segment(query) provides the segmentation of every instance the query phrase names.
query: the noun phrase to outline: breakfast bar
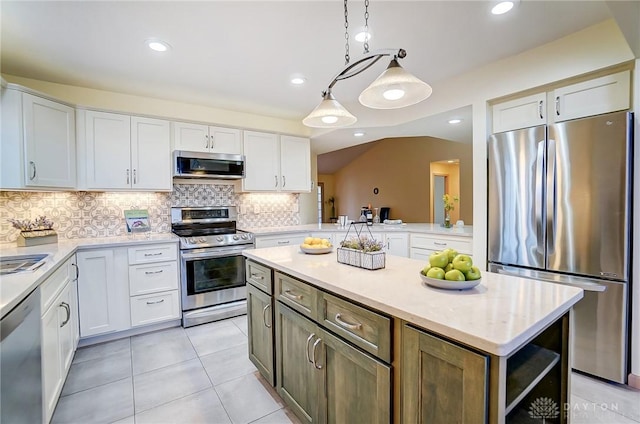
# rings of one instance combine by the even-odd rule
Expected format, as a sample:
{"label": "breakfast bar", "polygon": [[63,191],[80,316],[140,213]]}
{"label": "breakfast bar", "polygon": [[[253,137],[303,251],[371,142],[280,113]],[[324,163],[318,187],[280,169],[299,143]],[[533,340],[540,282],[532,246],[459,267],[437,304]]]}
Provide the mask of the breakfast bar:
{"label": "breakfast bar", "polygon": [[492,423],[521,422],[538,414],[540,418],[558,418],[564,423],[563,405],[568,402],[570,367],[569,336],[571,308],[584,294],[578,288],[485,272],[479,285],[467,290],[445,290],[424,285],[419,274],[425,261],[387,255],[384,269],[372,271],[338,263],[335,252],[319,255],[305,254],[296,246],[246,250],[249,318],[249,355],[254,363],[303,422],[356,422],[437,422]]}

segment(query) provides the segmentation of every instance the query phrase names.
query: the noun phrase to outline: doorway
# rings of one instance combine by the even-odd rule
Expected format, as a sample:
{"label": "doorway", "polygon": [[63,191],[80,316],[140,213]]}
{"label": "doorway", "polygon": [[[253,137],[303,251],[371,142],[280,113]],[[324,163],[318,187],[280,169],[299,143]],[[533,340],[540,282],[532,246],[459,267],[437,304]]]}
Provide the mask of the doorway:
{"label": "doorway", "polygon": [[447,180],[447,175],[434,175],[433,178],[433,222],[440,224],[444,223],[444,204],[443,197],[446,192]]}

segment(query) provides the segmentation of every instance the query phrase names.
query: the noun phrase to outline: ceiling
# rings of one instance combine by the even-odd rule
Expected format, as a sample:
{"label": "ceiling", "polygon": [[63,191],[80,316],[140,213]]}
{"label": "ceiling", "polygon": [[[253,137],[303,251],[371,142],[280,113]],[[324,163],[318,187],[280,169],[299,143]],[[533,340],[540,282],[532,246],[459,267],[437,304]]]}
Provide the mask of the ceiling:
{"label": "ceiling", "polygon": [[[59,83],[197,104],[300,121],[319,103],[321,92],[344,65],[344,14],[342,1],[81,1],[1,1],[1,69],[3,73]],[[608,6],[602,1],[552,1],[522,0],[512,12],[496,17],[489,13],[491,1],[394,1],[371,0],[369,24],[372,33],[371,50],[383,48],[404,48],[408,54],[400,63],[414,75],[431,84],[546,43],[611,17]],[[335,97],[360,119],[352,128],[313,134],[314,150],[320,153],[385,137],[425,135],[465,142],[471,139],[470,107],[408,123],[401,113],[367,109],[357,103],[358,94],[387,66],[381,61],[361,75],[338,83],[333,90]],[[349,28],[352,37],[364,23],[364,1],[350,0],[349,5]],[[170,43],[172,49],[163,54],[149,50],[144,41],[153,36]],[[446,125],[449,116],[457,114],[468,116],[460,126]],[[352,61],[362,55],[362,44],[350,41]],[[294,86],[288,81],[293,74],[302,74],[306,79],[304,86]],[[353,128],[363,129],[367,135],[356,140],[353,136]]]}

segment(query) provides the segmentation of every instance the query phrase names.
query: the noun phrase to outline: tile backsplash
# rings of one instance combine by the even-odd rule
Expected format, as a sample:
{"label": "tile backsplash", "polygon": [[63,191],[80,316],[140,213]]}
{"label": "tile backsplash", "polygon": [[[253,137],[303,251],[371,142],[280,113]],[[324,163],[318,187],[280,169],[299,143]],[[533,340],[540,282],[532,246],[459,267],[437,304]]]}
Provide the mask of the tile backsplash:
{"label": "tile backsplash", "polygon": [[123,211],[132,208],[148,210],[152,232],[170,232],[170,210],[172,206],[190,207],[213,206],[238,206],[237,227],[242,228],[299,225],[300,221],[298,206],[298,194],[278,193],[236,193],[234,185],[218,184],[174,184],[174,189],[172,193],[72,192],[18,192],[0,191],[0,243],[15,241],[20,231],[13,228],[7,219],[33,219],[43,214],[51,219],[60,238],[74,239],[79,238],[121,236],[126,234],[126,229]]}

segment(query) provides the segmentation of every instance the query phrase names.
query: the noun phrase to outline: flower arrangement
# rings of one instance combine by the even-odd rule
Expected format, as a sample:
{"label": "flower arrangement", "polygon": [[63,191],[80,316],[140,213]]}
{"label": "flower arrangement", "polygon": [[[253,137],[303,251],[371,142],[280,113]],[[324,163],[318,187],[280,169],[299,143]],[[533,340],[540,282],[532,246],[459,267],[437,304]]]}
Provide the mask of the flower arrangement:
{"label": "flower arrangement", "polygon": [[330,196],[326,201],[326,203],[331,204],[331,216],[332,218],[336,216],[335,213],[335,202],[336,200],[334,196]]}
{"label": "flower arrangement", "polygon": [[361,250],[365,252],[374,252],[382,250],[383,244],[379,242],[374,239],[369,239],[366,235],[362,235],[359,237],[353,237],[348,240],[344,240],[340,242],[341,247],[350,249]]}
{"label": "flower arrangement", "polygon": [[371,238],[361,235],[361,236],[343,240],[337,250],[337,262],[371,270],[381,269],[385,267],[385,252],[382,250],[383,244]]}
{"label": "flower arrangement", "polygon": [[33,221],[26,219],[21,220],[17,219],[10,219],[8,220],[14,228],[18,229],[22,232],[25,232],[37,230],[52,230],[54,223],[49,219],[43,215],[38,217]]}
{"label": "flower arrangement", "polygon": [[443,196],[444,208],[446,212],[450,212],[450,211],[454,210],[454,202],[458,202],[460,197],[456,195],[452,196],[449,194],[444,194]]}

